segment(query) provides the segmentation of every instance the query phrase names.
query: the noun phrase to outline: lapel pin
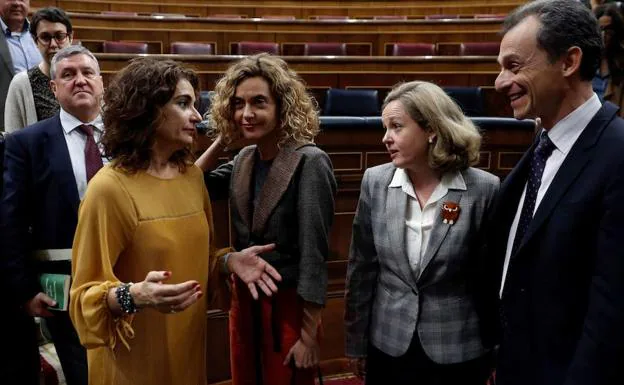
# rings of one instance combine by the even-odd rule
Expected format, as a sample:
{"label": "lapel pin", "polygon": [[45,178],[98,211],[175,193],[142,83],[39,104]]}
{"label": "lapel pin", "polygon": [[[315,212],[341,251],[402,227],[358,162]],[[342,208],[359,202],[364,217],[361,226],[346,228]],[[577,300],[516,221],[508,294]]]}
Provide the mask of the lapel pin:
{"label": "lapel pin", "polygon": [[447,202],[443,202],[441,213],[443,219],[443,223],[453,225],[457,220],[459,216],[460,212],[460,208],[458,203],[450,201],[445,201]]}

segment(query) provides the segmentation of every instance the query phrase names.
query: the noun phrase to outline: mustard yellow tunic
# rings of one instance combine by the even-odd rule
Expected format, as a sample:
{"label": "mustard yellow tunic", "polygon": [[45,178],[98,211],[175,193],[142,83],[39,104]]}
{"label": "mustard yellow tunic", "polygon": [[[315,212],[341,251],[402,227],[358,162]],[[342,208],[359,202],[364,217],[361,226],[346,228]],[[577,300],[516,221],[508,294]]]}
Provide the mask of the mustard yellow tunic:
{"label": "mustard yellow tunic", "polygon": [[[211,209],[201,170],[191,165],[185,173],[174,179],[161,179],[142,172],[128,174],[108,166],[102,169],[91,181],[79,211],[79,219],[73,247],[70,315],[82,343],[87,349],[90,385],[137,385],[146,384],[206,385],[206,300],[212,300],[222,294],[223,285],[219,284],[218,253],[210,246],[214,239]],[[183,312],[165,315],[153,309],[144,309],[133,316],[114,317],[107,306],[106,293],[121,282],[140,282],[152,270],[173,272],[167,283],[178,283],[189,280],[197,280],[201,284],[204,297]]]}

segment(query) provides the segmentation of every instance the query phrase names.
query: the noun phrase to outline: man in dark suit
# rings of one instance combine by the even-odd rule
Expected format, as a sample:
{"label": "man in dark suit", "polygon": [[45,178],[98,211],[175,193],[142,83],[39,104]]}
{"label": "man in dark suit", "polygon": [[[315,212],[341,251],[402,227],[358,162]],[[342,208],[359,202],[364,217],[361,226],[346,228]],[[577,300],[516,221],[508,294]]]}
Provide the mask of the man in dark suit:
{"label": "man in dark suit", "polygon": [[497,385],[611,385],[624,383],[624,249],[622,242],[624,235],[624,121],[616,117],[617,107],[609,103],[602,105],[592,90],[591,80],[597,69],[602,46],[598,24],[588,9],[578,2],[563,0],[546,1],[540,0],[523,5],[505,19],[499,59],[501,71],[496,81],[497,90],[509,96],[516,119],[541,118],[542,127],[535,142],[506,179],[501,189],[493,222],[492,255],[498,257],[496,291],[500,295],[502,335],[497,373]]}
{"label": "man in dark suit", "polygon": [[[87,384],[87,368],[85,350],[80,344],[67,312],[48,310],[55,302],[43,292],[38,280],[39,272],[71,274],[71,249],[77,221],[77,212],[80,200],[84,194],[89,176],[103,163],[95,143],[102,132],[100,109],[103,87],[97,60],[85,47],[71,46],[57,52],[51,63],[51,87],[61,107],[61,113],[7,136],[5,153],[4,190],[0,207],[0,268],[2,284],[9,286],[5,292],[10,302],[11,316],[22,333],[8,333],[27,357],[11,357],[13,373],[17,376],[12,383],[21,384],[29,383],[22,378],[38,367],[38,362],[32,361],[32,345],[25,346],[24,341],[32,342],[33,316],[45,317],[56,347],[68,385]],[[54,260],[37,263],[32,254],[45,255]]]}

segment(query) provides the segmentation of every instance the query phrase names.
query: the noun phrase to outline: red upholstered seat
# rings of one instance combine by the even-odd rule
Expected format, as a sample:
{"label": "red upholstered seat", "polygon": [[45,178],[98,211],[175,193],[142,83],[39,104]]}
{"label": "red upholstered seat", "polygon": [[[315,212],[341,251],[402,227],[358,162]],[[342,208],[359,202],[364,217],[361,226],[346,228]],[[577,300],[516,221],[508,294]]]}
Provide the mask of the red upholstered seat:
{"label": "red upholstered seat", "polygon": [[148,47],[147,43],[133,42],[125,42],[105,41],[103,44],[103,53],[123,53],[144,54],[148,54]]}
{"label": "red upholstered seat", "polygon": [[460,55],[477,56],[496,56],[499,54],[500,44],[499,42],[469,42],[465,43],[460,43]]}
{"label": "red upholstered seat", "polygon": [[207,43],[187,42],[171,42],[170,52],[173,54],[203,55],[210,55],[214,54],[212,45]]}
{"label": "red upholstered seat", "polygon": [[394,43],[392,46],[391,56],[431,56],[436,55],[436,51],[435,44],[423,43]]}
{"label": "red upholstered seat", "polygon": [[327,55],[338,56],[346,56],[346,43],[328,42],[311,42],[304,44],[304,56],[323,56]]}
{"label": "red upholstered seat", "polygon": [[279,47],[278,43],[270,42],[264,42],[242,41],[244,42],[239,42],[234,45],[232,54],[245,55],[253,55],[253,54],[265,52],[276,55],[279,55]]}

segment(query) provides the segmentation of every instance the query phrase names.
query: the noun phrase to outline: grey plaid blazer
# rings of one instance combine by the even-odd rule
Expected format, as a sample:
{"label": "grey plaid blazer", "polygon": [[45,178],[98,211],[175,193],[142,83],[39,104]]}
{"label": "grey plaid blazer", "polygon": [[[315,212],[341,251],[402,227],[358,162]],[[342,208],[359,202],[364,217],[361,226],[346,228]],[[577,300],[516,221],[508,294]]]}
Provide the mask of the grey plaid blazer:
{"label": "grey plaid blazer", "polygon": [[365,357],[369,342],[388,355],[398,357],[407,351],[416,331],[425,352],[433,361],[442,364],[458,363],[478,357],[486,352],[481,340],[479,322],[471,282],[475,277],[472,268],[477,261],[482,250],[479,231],[499,187],[499,178],[479,169],[469,168],[461,172],[467,190],[450,189],[447,195],[438,202],[439,211],[445,201],[458,202],[461,209],[457,222],[452,225],[443,223],[443,217],[438,216],[431,232],[429,243],[421,262],[421,274],[417,277],[410,266],[405,246],[405,227],[407,196],[400,188],[388,188],[396,168],[389,163],[367,169],[364,175],[353,227],[346,282],[345,315],[346,355],[350,357]]}

